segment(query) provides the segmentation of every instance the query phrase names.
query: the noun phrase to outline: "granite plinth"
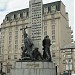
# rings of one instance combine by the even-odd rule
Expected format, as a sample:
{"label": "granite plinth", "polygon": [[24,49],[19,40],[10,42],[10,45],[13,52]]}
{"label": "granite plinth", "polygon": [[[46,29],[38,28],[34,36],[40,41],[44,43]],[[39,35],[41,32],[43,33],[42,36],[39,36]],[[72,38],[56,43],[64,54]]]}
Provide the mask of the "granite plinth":
{"label": "granite plinth", "polygon": [[56,75],[56,71],[55,66],[52,62],[14,62],[16,63],[12,66],[11,75]]}

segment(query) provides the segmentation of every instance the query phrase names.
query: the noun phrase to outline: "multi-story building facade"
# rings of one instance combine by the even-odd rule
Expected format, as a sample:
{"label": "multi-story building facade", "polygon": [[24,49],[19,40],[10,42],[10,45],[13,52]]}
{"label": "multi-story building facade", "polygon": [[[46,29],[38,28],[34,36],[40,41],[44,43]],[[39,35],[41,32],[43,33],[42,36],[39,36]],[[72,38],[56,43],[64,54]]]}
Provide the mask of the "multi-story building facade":
{"label": "multi-story building facade", "polygon": [[64,71],[63,67],[62,66],[62,62],[63,64],[61,57],[62,57],[61,54],[60,49],[65,45],[72,42],[71,35],[72,34],[71,27],[69,27],[69,23],[68,14],[65,10],[65,5],[60,1],[50,3],[46,4],[42,4],[42,0],[38,0],[38,1],[31,0],[29,4],[29,8],[16,11],[12,12],[11,12],[5,16],[5,20],[4,18],[2,25],[1,23],[1,48],[3,56],[3,63],[6,74],[7,73],[11,72],[10,71],[11,66],[13,62],[14,62],[21,57],[21,47],[23,44],[23,32],[19,30],[27,26],[32,28],[26,29],[26,33],[27,32],[29,37],[31,38],[35,45],[36,48],[36,46],[40,48],[39,50],[42,52],[42,39],[47,35],[49,35],[52,45],[51,48],[51,53],[53,62],[56,64],[57,68],[57,70],[58,74],[59,74]]}
{"label": "multi-story building facade", "polygon": [[62,47],[61,53],[62,51],[62,55],[64,67],[64,71],[70,74],[75,74],[75,61],[74,63],[75,59],[75,43],[71,43],[66,45],[65,45],[63,49]]}
{"label": "multi-story building facade", "polygon": [[1,31],[0,33],[0,65],[2,60],[1,49]]}
{"label": "multi-story building facade", "polygon": [[31,0],[29,3],[29,12],[30,16],[29,14],[30,19],[31,33],[31,37],[33,41],[34,44],[35,42],[34,47],[36,47],[40,48],[41,51],[42,47],[41,49],[42,45],[41,47],[42,43],[41,44],[42,40],[43,30],[42,26],[43,28],[42,21],[42,0],[37,0],[39,1],[35,0]]}
{"label": "multi-story building facade", "polygon": [[1,31],[0,33],[0,61],[1,59]]}

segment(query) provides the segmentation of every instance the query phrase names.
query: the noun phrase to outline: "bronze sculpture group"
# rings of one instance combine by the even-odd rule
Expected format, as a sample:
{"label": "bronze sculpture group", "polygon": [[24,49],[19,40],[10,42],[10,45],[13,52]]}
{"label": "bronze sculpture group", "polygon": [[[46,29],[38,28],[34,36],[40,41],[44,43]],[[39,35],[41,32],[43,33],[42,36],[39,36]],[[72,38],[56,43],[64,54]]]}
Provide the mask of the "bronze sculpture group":
{"label": "bronze sculpture group", "polygon": [[43,50],[43,54],[42,56],[39,50],[39,48],[35,48],[33,51],[32,48],[34,45],[30,39],[29,40],[28,35],[25,30],[26,28],[27,30],[27,27],[23,29],[24,31],[23,36],[24,34],[24,45],[25,46],[21,47],[22,51],[22,55],[21,58],[25,60],[43,60],[52,61],[51,58],[50,47],[51,45],[50,40],[48,35],[46,36],[45,37],[42,42]]}

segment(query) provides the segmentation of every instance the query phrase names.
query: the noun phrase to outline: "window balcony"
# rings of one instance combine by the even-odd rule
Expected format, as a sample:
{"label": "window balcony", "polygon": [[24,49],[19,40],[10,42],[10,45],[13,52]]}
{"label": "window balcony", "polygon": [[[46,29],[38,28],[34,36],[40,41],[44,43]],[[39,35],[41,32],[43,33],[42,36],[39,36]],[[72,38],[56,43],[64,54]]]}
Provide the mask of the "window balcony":
{"label": "window balcony", "polygon": [[73,35],[71,35],[71,38],[73,38]]}

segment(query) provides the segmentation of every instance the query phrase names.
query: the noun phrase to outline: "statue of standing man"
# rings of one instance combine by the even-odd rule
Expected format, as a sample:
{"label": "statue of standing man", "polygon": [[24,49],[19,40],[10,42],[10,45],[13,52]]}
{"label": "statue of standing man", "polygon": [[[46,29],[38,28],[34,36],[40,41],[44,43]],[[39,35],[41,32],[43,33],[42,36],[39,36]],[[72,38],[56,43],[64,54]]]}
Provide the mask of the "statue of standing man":
{"label": "statue of standing man", "polygon": [[44,38],[44,39],[42,43],[43,47],[43,51],[44,49],[43,53],[43,57],[45,60],[52,61],[51,58],[50,48],[51,42],[48,35]]}

